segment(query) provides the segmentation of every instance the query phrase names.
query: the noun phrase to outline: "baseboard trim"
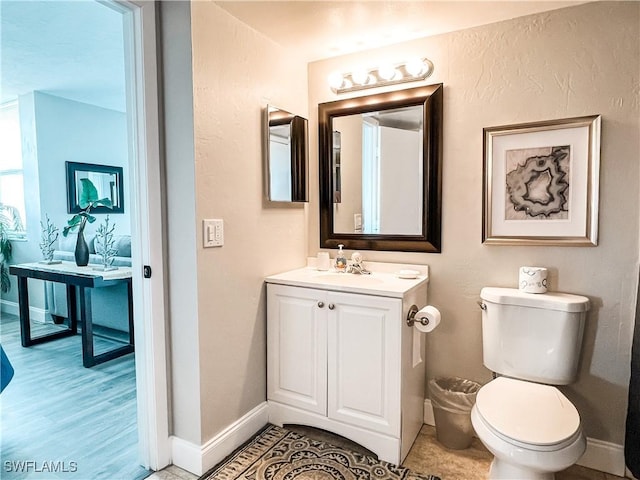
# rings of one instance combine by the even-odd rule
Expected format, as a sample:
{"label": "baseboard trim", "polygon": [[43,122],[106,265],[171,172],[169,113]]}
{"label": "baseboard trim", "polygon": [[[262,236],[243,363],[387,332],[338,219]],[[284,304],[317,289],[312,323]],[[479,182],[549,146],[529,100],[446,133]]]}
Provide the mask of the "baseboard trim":
{"label": "baseboard trim", "polygon": [[435,420],[433,411],[433,407],[430,399],[425,399],[424,404],[423,414],[424,416],[423,420],[425,425],[426,424],[431,426],[435,426]]}
{"label": "baseboard trim", "polygon": [[173,464],[196,475],[201,475],[220,462],[249,439],[257,432],[268,423],[268,408],[267,403],[263,402],[201,446],[199,446],[174,436],[171,437],[172,460]]}
{"label": "baseboard trim", "polygon": [[[615,444],[587,437],[587,447],[585,452],[577,464],[592,469],[622,477],[625,475],[624,446]],[[424,423],[428,425],[435,426],[435,421],[433,411],[433,407],[430,399],[425,399],[424,406]]]}
{"label": "baseboard trim", "polygon": [[170,442],[171,454],[172,458],[171,463],[195,475],[201,475],[203,471],[202,468],[202,454],[200,446],[187,441],[175,436],[170,436]]}
{"label": "baseboard trim", "polygon": [[[5,313],[14,315],[19,316],[19,304],[16,302],[5,300],[0,300],[0,311]],[[30,307],[29,310],[30,319],[37,322],[41,323],[45,323],[47,317],[48,311],[44,309],[36,307]]]}
{"label": "baseboard trim", "polygon": [[625,471],[624,446],[587,437],[587,447],[585,453],[577,463],[582,466],[615,475],[621,477],[625,477]]}

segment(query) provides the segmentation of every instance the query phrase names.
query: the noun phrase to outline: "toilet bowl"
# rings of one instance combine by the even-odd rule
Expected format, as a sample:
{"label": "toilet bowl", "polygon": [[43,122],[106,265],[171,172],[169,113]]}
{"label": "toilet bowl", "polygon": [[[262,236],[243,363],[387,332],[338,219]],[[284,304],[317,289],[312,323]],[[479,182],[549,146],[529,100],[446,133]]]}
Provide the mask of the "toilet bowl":
{"label": "toilet bowl", "polygon": [[504,377],[498,377],[481,388],[477,393],[476,402],[471,413],[471,421],[478,437],[494,456],[489,476],[493,480],[553,480],[556,472],[563,470],[574,464],[585,453],[586,441],[581,428],[579,415],[574,405],[555,387],[547,385]]}

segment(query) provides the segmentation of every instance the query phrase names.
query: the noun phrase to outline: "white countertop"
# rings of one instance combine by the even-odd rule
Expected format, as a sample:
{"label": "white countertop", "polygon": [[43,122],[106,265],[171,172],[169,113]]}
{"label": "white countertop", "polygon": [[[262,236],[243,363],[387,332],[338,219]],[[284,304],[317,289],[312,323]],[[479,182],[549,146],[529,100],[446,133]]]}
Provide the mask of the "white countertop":
{"label": "white countertop", "polygon": [[[369,275],[364,275],[348,273],[339,273],[332,269],[327,271],[318,271],[314,265],[266,277],[265,281],[268,283],[313,288],[318,288],[326,290],[373,295],[389,297],[402,298],[410,291],[429,281],[428,266],[422,265],[391,264],[376,262],[364,262],[365,267],[373,273]],[[399,278],[397,272],[408,269],[420,272],[414,279]]]}

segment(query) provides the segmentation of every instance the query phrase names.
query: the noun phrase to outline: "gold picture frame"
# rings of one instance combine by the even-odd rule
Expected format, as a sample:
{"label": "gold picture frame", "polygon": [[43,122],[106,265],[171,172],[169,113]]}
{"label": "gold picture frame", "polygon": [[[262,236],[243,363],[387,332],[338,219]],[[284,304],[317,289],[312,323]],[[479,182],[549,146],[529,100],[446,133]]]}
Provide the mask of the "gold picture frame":
{"label": "gold picture frame", "polygon": [[482,242],[487,245],[598,246],[598,219],[601,115],[580,117],[504,126],[487,127],[483,129],[483,221]]}

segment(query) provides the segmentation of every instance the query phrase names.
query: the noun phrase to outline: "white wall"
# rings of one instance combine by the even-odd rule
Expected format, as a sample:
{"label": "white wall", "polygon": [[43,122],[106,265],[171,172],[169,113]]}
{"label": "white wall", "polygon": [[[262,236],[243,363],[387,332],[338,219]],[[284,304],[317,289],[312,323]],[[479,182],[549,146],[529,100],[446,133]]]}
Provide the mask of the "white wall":
{"label": "white wall", "polygon": [[[45,213],[61,231],[72,214],[67,213],[66,161],[123,167],[124,213],[120,214],[109,213],[110,221],[116,225],[116,234],[130,234],[130,203],[129,190],[127,128],[125,113],[71,100],[40,92],[34,92],[35,124],[36,130],[41,217],[44,221]],[[104,221],[105,214],[95,214],[97,221],[87,226],[85,234],[92,234],[100,223]],[[30,224],[39,230],[39,218]]]}
{"label": "white wall", "polygon": [[[126,118],[124,113],[91,105],[36,91],[19,97],[19,103],[24,164],[27,219],[27,242],[13,241],[14,251],[13,264],[40,260],[42,256],[39,246],[41,231],[40,223],[48,215],[51,221],[59,230],[59,238],[62,239],[62,230],[72,214],[67,213],[66,161],[124,167],[124,214],[110,214],[110,222],[116,225],[116,234],[130,234],[130,209],[127,134]],[[30,288],[30,302],[32,306],[44,308],[44,298],[40,289]],[[96,213],[96,222],[87,226],[85,235],[94,233],[98,225],[104,221],[105,215]],[[12,276],[12,290],[3,299],[17,303],[17,287]]]}
{"label": "white wall", "polygon": [[[340,154],[341,160],[340,170],[341,174],[341,203],[334,203],[334,228],[336,232],[349,233],[354,233],[354,214],[362,214],[363,193],[362,180],[362,157],[363,153],[362,144],[362,119],[360,115],[340,117],[334,121],[333,129],[340,132],[341,144]],[[310,136],[317,135],[317,128],[309,131]]]}
{"label": "white wall", "polygon": [[[264,200],[262,110],[269,103],[307,118],[307,66],[287,57],[283,48],[266,39],[225,12],[212,2],[192,2],[191,9],[195,164],[188,149],[182,157],[167,158],[171,270],[183,257],[187,263],[179,278],[171,271],[171,300],[172,343],[181,342],[173,351],[172,371],[174,397],[178,386],[177,377],[185,375],[191,383],[179,402],[174,398],[173,429],[197,444],[206,442],[266,399],[266,352],[264,276],[299,266],[305,262],[307,242],[307,205],[274,205]],[[201,244],[202,232],[201,221],[205,218],[224,218],[225,243],[223,247],[204,249]],[[178,281],[195,288],[196,313],[192,307],[181,312],[172,307],[181,290]],[[186,200],[174,205],[186,207],[184,211],[173,210],[171,194],[188,196]],[[184,179],[175,180],[170,172],[185,169]],[[171,221],[184,214],[184,222],[172,225]],[[192,167],[194,182],[192,192],[188,180]],[[195,202],[195,219],[191,207],[191,194]],[[182,227],[186,229],[183,240],[177,230]],[[195,372],[199,376],[197,384],[192,378]],[[193,266],[192,257],[194,252],[197,260]],[[196,398],[186,402],[188,394]],[[197,426],[199,438],[194,438]]]}
{"label": "white wall", "polygon": [[380,127],[381,146],[380,165],[380,232],[386,234],[420,235],[422,227],[422,216],[423,202],[415,199],[422,199],[422,180],[419,174],[423,169],[421,163],[415,159],[422,159],[422,132],[388,127]]}
{"label": "white wall", "polygon": [[[587,436],[617,444],[623,443],[629,373],[630,347],[637,274],[639,226],[639,139],[640,4],[636,2],[591,3],[314,63],[309,65],[309,81],[311,176],[309,239],[308,253],[314,256],[318,249],[317,104],[337,99],[325,81],[332,71],[346,71],[426,55],[436,67],[428,83],[444,83],[443,221],[441,254],[386,252],[363,252],[365,259],[429,264],[432,270],[428,301],[440,309],[444,318],[439,328],[428,336],[427,353],[428,377],[456,375],[484,382],[492,377],[482,364],[480,312],[476,304],[481,286],[516,286],[519,265],[541,265],[551,269],[551,289],[588,295],[593,305],[587,321],[578,383],[562,389],[579,408]],[[573,117],[600,113],[603,119],[600,188],[599,247],[519,247],[489,246],[481,244],[482,218],[482,127]]]}
{"label": "white wall", "polygon": [[168,266],[167,273],[169,305],[170,358],[171,412],[171,434],[199,446],[201,440],[199,355],[198,348],[198,307],[196,243],[196,222],[192,69],[191,54],[191,20],[190,3],[167,1],[160,4],[162,37],[161,55],[164,120],[164,151],[166,171],[166,193]]}
{"label": "white wall", "polygon": [[300,265],[304,262],[306,238],[306,205],[287,208],[273,207],[264,203],[262,156],[262,110],[269,102],[306,118],[306,66],[286,57],[282,49],[261,36],[212,3],[197,2],[192,5],[194,81],[194,115],[195,119],[197,218],[222,218],[225,222],[225,245],[220,248],[197,250],[198,270],[202,439],[208,439],[265,400],[266,376],[264,276]]}

